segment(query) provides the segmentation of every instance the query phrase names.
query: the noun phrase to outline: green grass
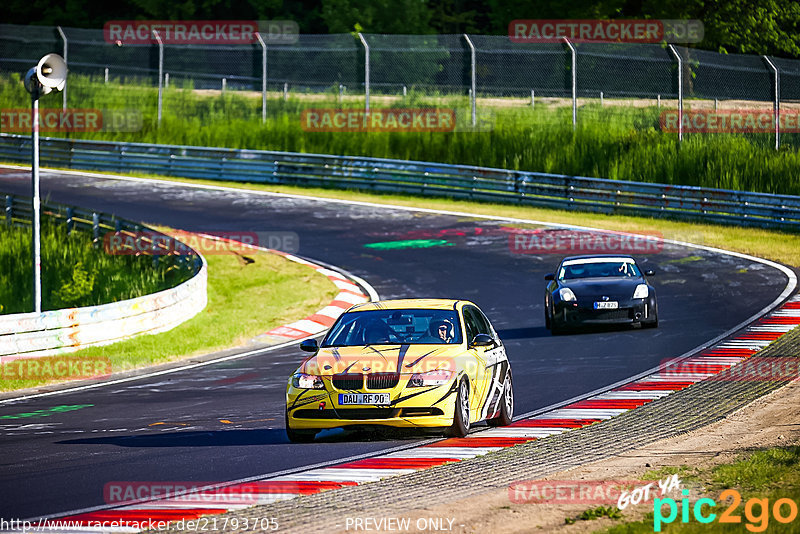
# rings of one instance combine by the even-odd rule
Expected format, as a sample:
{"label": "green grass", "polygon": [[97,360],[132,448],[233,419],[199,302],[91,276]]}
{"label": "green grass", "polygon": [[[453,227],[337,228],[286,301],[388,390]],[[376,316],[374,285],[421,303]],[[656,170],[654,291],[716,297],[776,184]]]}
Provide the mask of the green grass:
{"label": "green grass", "polygon": [[[164,93],[162,126],[156,125],[157,89],[150,87],[112,83],[104,85],[100,79],[74,75],[70,78],[69,99],[71,108],[138,109],[143,113],[143,129],[134,133],[108,132],[52,134],[77,138],[355,155],[453,163],[606,178],[800,195],[800,155],[792,146],[798,145],[795,133],[783,136],[786,147],[777,152],[772,148],[772,134],[691,134],[679,145],[676,134],[660,132],[659,111],[655,106],[643,108],[609,104],[603,107],[591,101],[579,108],[578,126],[573,132],[570,107],[539,104],[535,107],[510,104],[510,99],[479,100],[479,108],[492,124],[492,131],[364,133],[356,132],[306,132],[301,128],[299,111],[309,107],[363,107],[363,98],[349,97],[340,104],[332,93],[292,96],[286,101],[276,96],[268,99],[268,122],[261,124],[260,93],[199,91],[171,86]],[[412,92],[406,100],[375,97],[371,107],[424,107],[437,106],[457,108],[465,123],[468,116],[467,100],[464,96],[426,95]],[[6,107],[28,107],[27,95],[17,78],[1,77],[0,98]],[[41,107],[58,107],[60,100],[51,94],[42,99]]]}
{"label": "green grass", "polygon": [[[696,521],[690,512],[690,522],[682,525],[680,512],[674,522],[663,528],[662,532],[676,532],[688,534],[715,532],[759,532],[796,533],[800,527],[800,516],[789,523],[783,524],[777,521],[772,514],[773,505],[778,499],[787,498],[800,506],[800,446],[764,449],[743,455],[734,462],[703,471],[699,475],[699,483],[693,487],[704,486],[706,492],[717,504],[713,511],[718,519],[707,525]],[[720,493],[728,488],[737,490],[741,496],[741,502],[731,515],[741,517],[741,524],[723,524],[718,521],[720,515],[729,505],[719,499]],[[624,523],[602,531],[607,534],[636,534],[653,532],[653,515],[651,511],[642,521]],[[768,500],[770,516],[762,516],[760,507],[751,505],[751,518],[746,515],[747,502],[752,498]],[[694,503],[698,496],[697,490],[693,488],[690,492],[690,503]],[[781,513],[786,517],[789,513],[789,507],[784,505]],[[703,513],[708,514],[709,508],[705,505]]]}
{"label": "green grass", "polygon": [[[255,261],[249,264],[237,254],[211,254],[206,256],[208,264],[208,303],[205,309],[195,317],[167,332],[153,335],[144,335],[106,346],[89,348],[70,354],[70,358],[86,359],[109,358],[113,373],[161,363],[244,344],[254,337],[275,327],[304,317],[325,306],[339,291],[327,278],[308,267],[265,252],[254,252],[247,256]],[[0,380],[0,392],[33,387],[48,383],[43,380],[13,380]]]}
{"label": "green grass", "polygon": [[[75,230],[68,236],[65,226],[50,224],[44,218],[41,234],[42,282],[42,309],[47,310],[98,305],[137,297],[176,286],[191,276],[188,266],[182,267],[176,263],[162,260],[154,267],[152,257],[107,254],[102,247],[96,248],[92,245],[91,234]],[[1,225],[0,230],[0,299],[0,314],[29,312],[33,310],[32,249],[32,228]]]}

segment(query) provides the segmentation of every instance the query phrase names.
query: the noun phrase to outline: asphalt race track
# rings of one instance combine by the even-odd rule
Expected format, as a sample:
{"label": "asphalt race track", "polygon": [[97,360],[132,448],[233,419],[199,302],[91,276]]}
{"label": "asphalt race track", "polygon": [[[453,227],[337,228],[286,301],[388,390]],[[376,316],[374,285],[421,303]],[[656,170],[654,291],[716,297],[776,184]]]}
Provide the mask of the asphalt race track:
{"label": "asphalt race track", "polygon": [[[618,329],[554,337],[543,327],[543,275],[553,270],[561,256],[512,253],[506,222],[233,191],[218,191],[42,172],[42,196],[52,201],[95,209],[130,219],[193,231],[260,231],[295,232],[299,237],[299,255],[339,266],[365,279],[384,297],[453,297],[473,300],[488,314],[505,343],[514,371],[517,415],[592,391],[658,365],[663,359],[678,356],[730,329],[773,301],[787,284],[785,275],[765,265],[704,250],[666,245],[661,252],[638,256],[643,268],[657,271],[651,280],[659,295],[659,329]],[[0,517],[30,519],[104,504],[104,485],[116,481],[224,481],[266,474],[414,443],[423,437],[329,432],[312,444],[289,444],[283,429],[285,381],[304,355],[294,346],[236,360],[110,386],[0,405],[0,417],[61,406],[89,405],[43,417],[1,420],[0,429],[0,484],[4,489]],[[0,192],[30,195],[30,172],[0,172]],[[416,239],[415,248],[368,247],[364,245]]]}

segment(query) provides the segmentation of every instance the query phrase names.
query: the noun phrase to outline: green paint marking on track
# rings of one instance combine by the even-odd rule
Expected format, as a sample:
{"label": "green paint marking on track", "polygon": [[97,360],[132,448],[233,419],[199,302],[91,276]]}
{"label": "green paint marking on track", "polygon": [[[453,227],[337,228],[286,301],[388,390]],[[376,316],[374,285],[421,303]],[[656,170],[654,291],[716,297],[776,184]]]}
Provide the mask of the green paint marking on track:
{"label": "green paint marking on track", "polygon": [[0,420],[16,419],[20,419],[36,417],[46,417],[58,413],[71,411],[94,406],[93,404],[80,404],[78,405],[63,405],[55,406],[51,408],[15,414],[0,416]]}
{"label": "green paint marking on track", "polygon": [[416,248],[420,249],[441,246],[453,246],[454,244],[447,241],[448,240],[424,239],[419,239],[415,240],[408,240],[392,241],[371,243],[364,245],[364,247],[373,249],[384,250]]}

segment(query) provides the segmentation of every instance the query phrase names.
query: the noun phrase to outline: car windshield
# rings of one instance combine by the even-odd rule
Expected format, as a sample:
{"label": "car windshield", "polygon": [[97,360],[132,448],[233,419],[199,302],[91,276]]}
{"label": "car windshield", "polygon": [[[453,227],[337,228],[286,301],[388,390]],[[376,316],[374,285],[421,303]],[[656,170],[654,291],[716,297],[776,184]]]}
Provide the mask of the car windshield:
{"label": "car windshield", "polygon": [[641,274],[635,263],[630,260],[613,259],[615,260],[595,260],[588,262],[584,261],[566,262],[561,266],[558,278],[564,280],[587,278],[633,277],[640,277]]}
{"label": "car windshield", "polygon": [[344,314],[339,318],[321,344],[322,347],[331,347],[394,344],[460,344],[462,339],[461,329],[457,314],[454,310],[403,309],[399,310],[386,310],[356,311]]}

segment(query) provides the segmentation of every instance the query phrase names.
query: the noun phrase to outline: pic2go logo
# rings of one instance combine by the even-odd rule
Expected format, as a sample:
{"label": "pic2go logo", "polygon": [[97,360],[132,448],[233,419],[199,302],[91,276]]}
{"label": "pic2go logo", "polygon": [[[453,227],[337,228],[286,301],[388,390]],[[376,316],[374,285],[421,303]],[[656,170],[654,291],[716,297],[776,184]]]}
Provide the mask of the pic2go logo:
{"label": "pic2go logo", "polygon": [[[690,523],[690,510],[698,523],[708,524],[717,520],[717,515],[710,510],[718,505],[713,499],[707,498],[698,499],[692,507],[688,501],[689,490],[683,490],[680,505],[672,498],[654,499],[654,532],[662,532],[662,525],[673,523],[677,518],[680,510],[682,523]],[[770,513],[778,523],[786,524],[790,523],[796,519],[798,514],[798,506],[793,500],[786,498],[777,499],[770,508],[769,498],[751,498],[745,503],[744,514],[747,521],[745,525],[746,529],[751,532],[763,532],[768,528]],[[722,502],[732,499],[726,509],[719,516],[718,523],[742,524],[742,516],[735,513],[742,501],[740,493],[733,489],[727,489],[720,494],[719,498]],[[664,506],[668,507],[668,515],[664,516]]]}

